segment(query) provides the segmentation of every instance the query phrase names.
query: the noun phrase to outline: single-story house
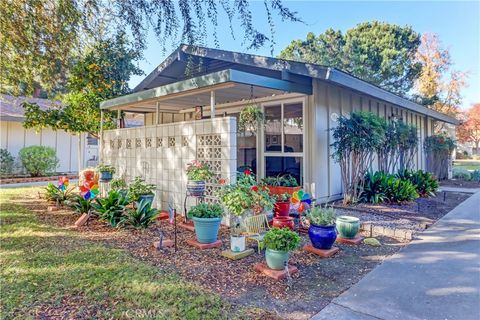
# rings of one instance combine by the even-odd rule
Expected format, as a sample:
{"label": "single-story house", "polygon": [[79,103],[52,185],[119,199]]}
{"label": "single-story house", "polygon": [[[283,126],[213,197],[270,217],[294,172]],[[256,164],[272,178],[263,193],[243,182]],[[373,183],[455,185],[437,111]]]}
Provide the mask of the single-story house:
{"label": "single-story house", "polygon": [[[300,184],[319,201],[341,197],[342,188],[339,165],[331,158],[332,129],[336,125],[338,117],[356,110],[366,110],[389,119],[400,119],[417,127],[420,143],[415,161],[415,168],[425,169],[425,157],[422,144],[425,137],[431,135],[434,122],[440,121],[456,125],[457,120],[403,98],[334,68],[255,55],[187,45],[181,45],[129,94],[102,102],[102,110],[144,114],[145,127],[102,131],[100,160],[116,166],[118,173],[129,180],[138,175],[157,185],[157,205],[165,208],[169,201],[183,209],[186,182],[185,167],[188,162],[195,159],[208,163],[216,175],[208,183],[208,198],[213,198],[218,178],[234,179],[236,170],[249,166],[260,178],[288,173],[296,177]],[[237,132],[236,121],[242,108],[252,104],[262,106],[267,122],[256,134]]]}

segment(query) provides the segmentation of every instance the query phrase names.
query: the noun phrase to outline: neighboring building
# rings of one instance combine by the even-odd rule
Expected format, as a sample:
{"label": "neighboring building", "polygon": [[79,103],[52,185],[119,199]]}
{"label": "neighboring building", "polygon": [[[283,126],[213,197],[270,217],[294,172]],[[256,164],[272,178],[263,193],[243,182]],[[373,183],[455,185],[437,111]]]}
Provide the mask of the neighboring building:
{"label": "neighboring building", "polygon": [[[188,162],[196,158],[209,164],[216,175],[208,184],[208,198],[212,198],[218,177],[234,179],[236,170],[247,166],[252,168],[260,178],[285,173],[292,174],[314,198],[322,201],[341,197],[342,188],[339,165],[331,158],[332,128],[336,125],[338,116],[357,110],[366,110],[388,119],[401,119],[417,127],[420,142],[415,163],[416,168],[425,169],[424,138],[432,134],[434,120],[457,125],[457,120],[412,102],[336,69],[317,65],[213,49],[182,45],[140,83],[131,94],[102,102],[102,110],[120,110],[144,115],[146,127],[103,131],[101,157],[104,162],[116,165],[118,174],[130,180],[138,175],[157,185],[157,204],[166,209],[167,202],[173,202],[179,207],[183,207],[186,180],[185,167]],[[266,117],[266,124],[256,135],[236,133],[236,120],[242,108],[251,103],[262,106]]]}
{"label": "neighboring building", "polygon": [[[34,98],[18,97],[2,94],[0,97],[0,109],[1,147],[8,150],[16,159],[16,166],[18,171],[21,168],[18,160],[18,153],[23,147],[35,145],[46,146],[54,148],[60,161],[57,170],[59,172],[78,172],[78,152],[79,148],[78,135],[74,135],[61,130],[43,129],[38,132],[32,129],[26,129],[21,125],[25,118],[22,103],[26,101],[37,104],[43,109],[61,105],[60,103],[46,99]],[[83,134],[82,142],[80,149],[83,154],[83,166],[91,165],[94,166],[98,163],[98,143],[96,138]]]}

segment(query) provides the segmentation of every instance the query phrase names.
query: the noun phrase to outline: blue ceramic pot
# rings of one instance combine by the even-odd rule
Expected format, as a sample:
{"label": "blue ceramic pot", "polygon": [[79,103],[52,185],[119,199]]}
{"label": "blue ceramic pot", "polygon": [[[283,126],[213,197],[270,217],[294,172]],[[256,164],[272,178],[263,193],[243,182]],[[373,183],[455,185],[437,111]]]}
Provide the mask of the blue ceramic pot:
{"label": "blue ceramic pot", "polygon": [[112,181],[113,175],[111,172],[107,171],[101,171],[100,174],[101,174],[100,176],[100,180],[106,182],[110,181],[111,179]]}
{"label": "blue ceramic pot", "polygon": [[337,235],[336,228],[335,230],[335,225],[324,226],[320,225],[311,224],[308,231],[309,237],[311,241],[314,248],[327,250],[331,248],[336,239]]}
{"label": "blue ceramic pot", "polygon": [[142,200],[144,200],[150,203],[151,206],[153,203],[154,195],[152,194],[147,194],[145,195],[140,195],[138,198],[137,205],[139,205],[140,204]]}
{"label": "blue ceramic pot", "polygon": [[289,258],[289,252],[269,249],[268,248],[265,250],[265,254],[267,265],[270,269],[277,270],[283,270],[288,262]]}
{"label": "blue ceramic pot", "polygon": [[196,197],[203,197],[205,190],[205,181],[190,181],[190,179],[187,183],[187,190],[189,194],[190,195]]}
{"label": "blue ceramic pot", "polygon": [[222,218],[202,218],[192,217],[194,225],[196,237],[198,242],[206,244],[215,242],[217,239],[220,225]]}

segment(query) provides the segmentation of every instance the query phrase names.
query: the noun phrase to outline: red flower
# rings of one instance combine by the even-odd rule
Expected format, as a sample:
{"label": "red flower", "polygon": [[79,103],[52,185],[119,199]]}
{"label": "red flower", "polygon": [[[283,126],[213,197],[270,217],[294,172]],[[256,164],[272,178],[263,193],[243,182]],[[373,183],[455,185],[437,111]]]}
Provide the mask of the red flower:
{"label": "red flower", "polygon": [[218,184],[222,185],[225,184],[225,179],[219,179],[218,182]]}
{"label": "red flower", "polygon": [[257,192],[258,191],[258,187],[256,186],[252,186],[251,189],[251,191]]}
{"label": "red flower", "polygon": [[251,171],[248,169],[247,168],[244,172],[245,175],[250,176],[251,175]]}

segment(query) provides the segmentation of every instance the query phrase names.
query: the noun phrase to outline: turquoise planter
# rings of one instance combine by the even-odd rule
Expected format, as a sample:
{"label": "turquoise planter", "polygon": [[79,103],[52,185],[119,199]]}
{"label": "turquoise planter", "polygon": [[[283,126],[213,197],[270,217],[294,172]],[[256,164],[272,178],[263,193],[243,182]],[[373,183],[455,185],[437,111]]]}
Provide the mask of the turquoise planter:
{"label": "turquoise planter", "polygon": [[142,200],[144,200],[150,203],[151,206],[153,203],[154,196],[153,194],[149,194],[147,195],[140,195],[137,202],[137,205],[139,205]]}
{"label": "turquoise planter", "polygon": [[196,237],[198,242],[206,244],[215,242],[217,239],[221,221],[221,218],[202,218],[192,217],[194,225]]}
{"label": "turquoise planter", "polygon": [[288,262],[289,258],[289,252],[283,251],[279,251],[266,248],[265,254],[267,265],[270,269],[277,270],[283,270]]}
{"label": "turquoise planter", "polygon": [[360,221],[358,218],[350,216],[340,216],[336,218],[336,227],[340,237],[348,239],[352,239],[356,236],[359,231],[360,227]]}

